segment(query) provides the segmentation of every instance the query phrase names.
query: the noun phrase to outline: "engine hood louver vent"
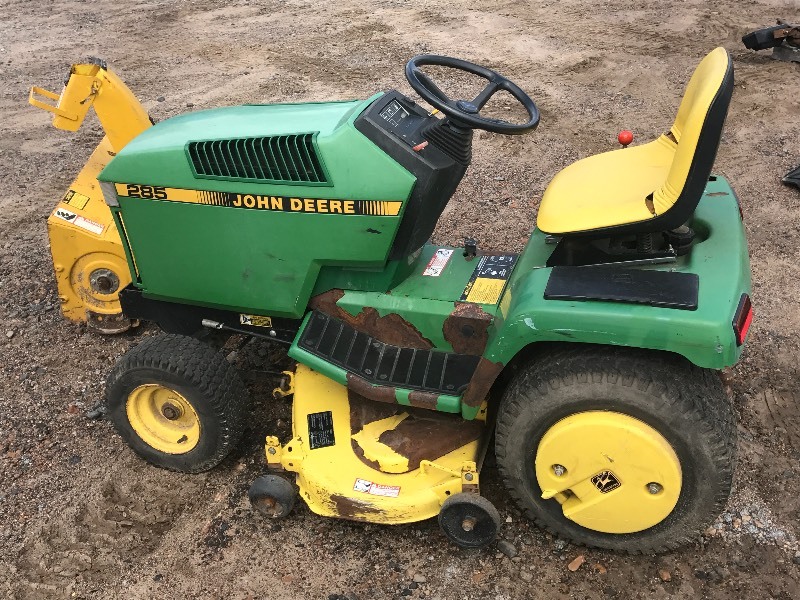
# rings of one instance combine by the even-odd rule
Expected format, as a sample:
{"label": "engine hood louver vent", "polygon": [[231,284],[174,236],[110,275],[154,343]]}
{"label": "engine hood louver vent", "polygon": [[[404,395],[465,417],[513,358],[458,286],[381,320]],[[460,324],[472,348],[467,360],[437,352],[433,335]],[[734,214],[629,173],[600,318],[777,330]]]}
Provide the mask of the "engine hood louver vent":
{"label": "engine hood louver vent", "polygon": [[280,182],[302,184],[327,184],[328,180],[318,156],[313,140],[314,133],[303,134],[190,142],[188,146],[188,152],[195,175],[202,178],[217,178],[237,180]]}

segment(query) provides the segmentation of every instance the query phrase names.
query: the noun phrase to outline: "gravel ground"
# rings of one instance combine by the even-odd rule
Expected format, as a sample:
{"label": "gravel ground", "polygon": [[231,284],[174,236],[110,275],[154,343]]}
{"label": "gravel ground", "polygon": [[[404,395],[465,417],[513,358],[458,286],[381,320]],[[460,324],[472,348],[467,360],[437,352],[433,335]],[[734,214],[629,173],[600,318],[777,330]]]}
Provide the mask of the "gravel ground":
{"label": "gravel ground", "polygon": [[[500,0],[479,3],[387,0],[376,6],[353,2],[164,0],[104,2],[0,0],[0,115],[0,576],[0,595],[16,598],[500,598],[799,598],[800,422],[797,391],[800,321],[798,241],[800,193],[778,182],[800,159],[800,67],[743,49],[741,34],[780,18],[799,20],[796,0],[666,0],[659,2],[544,0],[537,4]],[[382,88],[410,91],[402,75],[404,62],[418,52],[438,52],[484,63],[517,81],[542,107],[542,124],[534,134],[513,138],[477,133],[472,167],[437,228],[436,242],[459,244],[469,235],[486,248],[521,249],[534,222],[537,203],[551,176],[577,158],[614,147],[618,130],[631,128],[640,140],[650,139],[669,125],[688,75],[703,55],[718,44],[727,47],[734,59],[738,83],[715,170],[729,177],[741,198],[752,260],[756,317],[743,361],[723,374],[739,418],[739,456],[734,493],[724,514],[692,545],[662,556],[628,556],[570,546],[536,529],[506,500],[490,458],[481,484],[505,519],[500,544],[486,551],[463,551],[448,544],[433,521],[388,528],[320,518],[301,506],[283,523],[270,523],[251,511],[244,494],[263,469],[262,444],[266,433],[289,434],[289,404],[269,398],[275,381],[262,369],[285,365],[286,355],[265,343],[242,347],[236,358],[255,400],[250,427],[236,452],[212,472],[195,476],[173,474],[146,465],[126,448],[107,421],[86,416],[103,398],[104,377],[117,357],[155,329],[147,326],[117,337],[100,337],[60,317],[44,221],[102,135],[94,117],[74,135],[51,128],[46,115],[25,103],[30,84],[58,90],[69,63],[94,55],[105,57],[158,120],[190,110],[248,102],[297,101],[365,97]]]}

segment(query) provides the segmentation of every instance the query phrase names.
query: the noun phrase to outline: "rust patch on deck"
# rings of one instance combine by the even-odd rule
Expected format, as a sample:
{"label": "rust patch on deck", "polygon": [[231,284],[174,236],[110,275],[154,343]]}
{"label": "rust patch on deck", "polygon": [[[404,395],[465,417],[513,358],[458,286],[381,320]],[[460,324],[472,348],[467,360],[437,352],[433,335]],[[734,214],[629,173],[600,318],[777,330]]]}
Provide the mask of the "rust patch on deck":
{"label": "rust patch on deck", "polygon": [[495,363],[481,357],[477,367],[462,397],[462,404],[471,407],[479,407],[482,403],[491,388],[492,385],[504,367],[503,363],[499,362]]}
{"label": "rust patch on deck", "polygon": [[488,314],[478,304],[461,302],[455,302],[455,308],[445,320],[442,327],[444,339],[453,346],[455,353],[478,356],[482,356],[488,343],[488,329],[493,320],[492,315]]}
{"label": "rust patch on deck", "polygon": [[311,298],[309,306],[328,315],[343,321],[355,329],[377,339],[386,344],[408,348],[429,350],[434,347],[431,341],[425,338],[416,327],[399,315],[394,313],[380,316],[377,310],[371,307],[365,307],[355,316],[338,306],[337,302],[344,296],[345,292],[337,288]]}
{"label": "rust patch on deck", "polygon": [[396,399],[395,388],[391,386],[379,386],[373,385],[366,380],[358,376],[348,372],[346,376],[347,382],[348,395],[352,403],[352,394],[354,394],[372,400],[379,402],[396,404]]}
{"label": "rust patch on deck", "polygon": [[435,460],[463,446],[480,438],[484,429],[484,423],[475,420],[467,421],[458,417],[436,413],[429,413],[423,416],[418,414],[410,415],[393,429],[383,432],[378,440],[409,460],[408,471],[418,469],[422,460]]}

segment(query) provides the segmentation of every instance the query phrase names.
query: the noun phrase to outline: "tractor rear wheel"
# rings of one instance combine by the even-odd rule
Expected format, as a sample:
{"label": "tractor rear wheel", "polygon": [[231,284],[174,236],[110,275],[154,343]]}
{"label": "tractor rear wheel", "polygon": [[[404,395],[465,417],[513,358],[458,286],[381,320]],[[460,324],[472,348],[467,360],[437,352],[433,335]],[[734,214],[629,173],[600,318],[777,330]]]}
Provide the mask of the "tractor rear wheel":
{"label": "tractor rear wheel", "polygon": [[224,354],[191,337],[176,335],[159,335],[147,339],[129,351],[118,360],[106,382],[106,400],[110,417],[120,435],[135,452],[154,465],[176,471],[195,473],[211,469],[225,458],[240,438],[244,428],[248,403],[247,391],[234,366],[227,361]]}
{"label": "tractor rear wheel", "polygon": [[621,348],[576,347],[558,351],[524,368],[509,386],[499,408],[496,433],[496,455],[502,479],[517,503],[537,525],[567,540],[584,545],[637,553],[651,553],[673,549],[695,538],[723,509],[730,493],[735,455],[735,425],[733,412],[715,372],[694,366],[678,355]]}

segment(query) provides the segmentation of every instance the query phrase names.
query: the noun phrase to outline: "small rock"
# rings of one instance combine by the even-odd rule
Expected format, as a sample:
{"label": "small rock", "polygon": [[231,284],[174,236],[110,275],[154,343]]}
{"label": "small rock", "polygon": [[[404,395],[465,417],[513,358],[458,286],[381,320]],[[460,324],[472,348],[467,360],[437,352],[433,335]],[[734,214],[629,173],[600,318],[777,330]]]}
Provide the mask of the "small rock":
{"label": "small rock", "polygon": [[418,583],[418,584],[425,583],[427,582],[427,578],[424,575],[417,573],[413,575],[413,582]]}
{"label": "small rock", "polygon": [[186,105],[187,108],[191,108],[194,107],[194,103],[190,102],[187,102]]}
{"label": "small rock", "polygon": [[575,559],[568,564],[568,569],[572,572],[576,571],[585,563],[585,559],[584,555],[578,555]]}
{"label": "small rock", "polygon": [[157,102],[163,102],[165,101],[165,97],[164,96],[160,96],[156,98]]}
{"label": "small rock", "polygon": [[506,517],[505,522],[508,523],[512,523],[513,521],[512,517],[510,515]]}
{"label": "small rock", "polygon": [[68,463],[71,465],[76,465],[80,463],[82,459],[81,460],[81,456],[77,455],[73,455],[68,459]]}
{"label": "small rock", "polygon": [[100,404],[91,409],[86,413],[86,417],[91,420],[97,420],[103,417],[106,413],[107,409],[104,405]]}
{"label": "small rock", "polygon": [[158,582],[162,581],[163,579],[163,575],[159,573],[158,573],[153,576],[153,581]]}
{"label": "small rock", "polygon": [[497,542],[497,549],[508,557],[513,559],[517,554],[518,552],[515,546],[510,542],[506,540],[501,540]]}
{"label": "small rock", "polygon": [[524,581],[528,583],[532,581],[533,579],[533,574],[528,570],[522,570],[520,573],[520,578]]}
{"label": "small rock", "polygon": [[592,565],[593,569],[600,574],[603,575],[607,573],[607,568],[603,565],[600,563],[596,563]]}
{"label": "small rock", "polygon": [[409,596],[412,594],[412,590],[408,588],[404,588],[401,592],[400,595],[403,596]]}
{"label": "small rock", "polygon": [[13,337],[15,334],[16,333],[12,330],[8,330],[6,333],[6,337],[9,339],[13,338]]}
{"label": "small rock", "polygon": [[671,574],[668,570],[664,569],[659,569],[658,574],[660,579],[665,582],[669,582],[671,579]]}
{"label": "small rock", "polygon": [[796,552],[792,560],[793,563],[796,564],[800,565],[800,552]]}
{"label": "small rock", "polygon": [[405,573],[406,577],[413,579],[413,578],[417,572],[417,571],[414,567],[409,567],[406,571]]}
{"label": "small rock", "polygon": [[741,521],[746,523],[751,521],[752,519],[752,517],[748,514],[743,514]]}
{"label": "small rock", "polygon": [[408,588],[413,590],[418,588],[419,586],[419,584],[415,582],[412,581],[408,586]]}
{"label": "small rock", "polygon": [[569,544],[569,542],[563,539],[557,539],[554,543],[554,548],[558,551],[560,552],[566,549]]}

